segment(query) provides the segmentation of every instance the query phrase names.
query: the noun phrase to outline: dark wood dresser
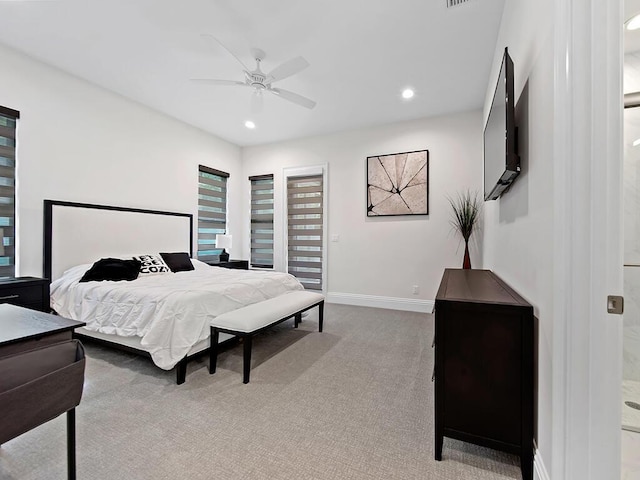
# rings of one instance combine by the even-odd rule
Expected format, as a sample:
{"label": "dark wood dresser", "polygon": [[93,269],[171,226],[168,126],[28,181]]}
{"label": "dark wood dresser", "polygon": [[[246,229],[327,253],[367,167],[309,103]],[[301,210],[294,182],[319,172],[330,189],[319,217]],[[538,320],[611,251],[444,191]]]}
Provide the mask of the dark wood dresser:
{"label": "dark wood dresser", "polygon": [[49,286],[49,280],[35,277],[19,277],[8,279],[0,280],[0,304],[6,303],[46,312],[50,311]]}
{"label": "dark wood dresser", "polygon": [[446,269],[435,300],[435,460],[441,460],[444,436],[520,455],[523,480],[533,480],[534,390],[534,326],[533,307],[491,271]]}

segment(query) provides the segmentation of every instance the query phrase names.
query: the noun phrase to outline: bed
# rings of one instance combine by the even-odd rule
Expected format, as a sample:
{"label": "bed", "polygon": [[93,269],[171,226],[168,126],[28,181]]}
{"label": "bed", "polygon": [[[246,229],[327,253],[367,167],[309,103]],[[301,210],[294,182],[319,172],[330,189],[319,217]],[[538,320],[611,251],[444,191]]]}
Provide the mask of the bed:
{"label": "bed", "polygon": [[[51,307],[60,315],[86,322],[87,326],[76,330],[76,334],[149,356],[158,367],[167,370],[176,367],[178,384],[185,381],[187,361],[209,348],[209,322],[217,315],[270,298],[303,288],[296,278],[283,272],[235,270],[212,266],[192,259],[194,270],[142,275],[131,281],[98,281],[79,282],[83,275],[101,258],[130,258],[136,255],[166,252],[186,252],[192,257],[193,231],[192,214],[48,200],[44,200],[44,273],[51,281]],[[229,341],[232,336],[220,336],[220,342]]]}

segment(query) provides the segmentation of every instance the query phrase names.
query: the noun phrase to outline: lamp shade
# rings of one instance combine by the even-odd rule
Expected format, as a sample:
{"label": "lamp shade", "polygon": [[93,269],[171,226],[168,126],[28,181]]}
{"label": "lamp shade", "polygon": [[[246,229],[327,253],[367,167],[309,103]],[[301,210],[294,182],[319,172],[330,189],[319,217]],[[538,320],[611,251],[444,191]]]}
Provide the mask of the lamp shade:
{"label": "lamp shade", "polygon": [[229,249],[232,247],[232,235],[221,234],[217,234],[216,237],[216,248]]}

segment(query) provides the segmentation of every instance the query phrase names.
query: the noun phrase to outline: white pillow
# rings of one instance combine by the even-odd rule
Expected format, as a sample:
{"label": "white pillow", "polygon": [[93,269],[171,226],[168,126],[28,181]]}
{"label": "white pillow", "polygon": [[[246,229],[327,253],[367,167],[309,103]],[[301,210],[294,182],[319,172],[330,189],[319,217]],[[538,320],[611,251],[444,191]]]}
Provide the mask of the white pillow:
{"label": "white pillow", "polygon": [[144,255],[133,256],[133,258],[138,260],[141,262],[140,275],[144,275],[166,273],[171,273],[170,269],[163,260],[159,254],[148,254]]}
{"label": "white pillow", "polygon": [[211,266],[206,263],[201,261],[194,258],[192,258],[191,261],[193,265],[195,270],[206,269],[211,268],[209,267]]}

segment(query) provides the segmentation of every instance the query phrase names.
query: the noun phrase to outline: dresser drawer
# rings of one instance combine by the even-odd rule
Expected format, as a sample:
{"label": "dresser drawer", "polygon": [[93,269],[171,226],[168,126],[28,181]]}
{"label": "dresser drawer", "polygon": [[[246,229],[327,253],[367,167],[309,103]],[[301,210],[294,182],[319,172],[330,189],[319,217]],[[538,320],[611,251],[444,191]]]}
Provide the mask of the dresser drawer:
{"label": "dresser drawer", "polygon": [[48,311],[49,303],[49,291],[48,280],[32,277],[23,277],[0,282],[0,304],[7,303],[32,309]]}
{"label": "dresser drawer", "polygon": [[41,285],[34,285],[32,286],[13,286],[12,288],[0,289],[0,303],[10,303],[18,305],[35,304],[42,304],[43,289]]}

